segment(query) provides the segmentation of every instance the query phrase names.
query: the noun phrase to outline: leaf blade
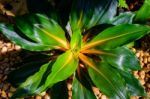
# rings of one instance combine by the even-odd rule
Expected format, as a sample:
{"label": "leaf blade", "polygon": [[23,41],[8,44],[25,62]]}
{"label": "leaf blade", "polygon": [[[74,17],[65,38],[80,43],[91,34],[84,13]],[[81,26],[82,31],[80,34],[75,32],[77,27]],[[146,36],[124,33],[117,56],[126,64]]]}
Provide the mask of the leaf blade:
{"label": "leaf blade", "polygon": [[128,24],[123,24],[121,25],[115,26],[107,29],[100,33],[94,38],[89,42],[83,46],[83,49],[87,49],[89,48],[98,46],[101,49],[112,49],[126,44],[136,40],[140,38],[148,33],[149,30],[150,32],[150,27],[146,26],[139,25],[135,24],[134,25]]}
{"label": "leaf blade", "polygon": [[17,17],[15,18],[17,27],[28,37],[37,42],[45,44],[56,45],[52,43],[56,42],[55,43],[58,45],[61,46],[63,45],[63,47],[67,47],[67,44],[64,31],[63,30],[56,21],[50,18],[43,14],[33,14],[29,15],[25,15],[20,17]]}
{"label": "leaf blade", "polygon": [[22,83],[12,97],[12,98],[25,97],[34,95],[39,94],[45,90],[47,89],[44,87],[43,88],[39,90],[39,86],[40,88],[41,86],[44,82],[46,80],[44,80],[46,75],[49,74],[50,71],[47,70],[51,69],[51,67],[53,63],[54,62],[50,62],[48,63],[47,63],[43,65],[42,66],[38,72],[37,72],[33,75],[28,78],[27,79],[24,83]]}
{"label": "leaf blade", "polygon": [[106,95],[110,98],[115,99],[129,99],[128,92],[127,93],[126,88],[124,80],[117,71],[108,64],[102,61],[103,62],[96,62],[96,65],[93,60],[92,60],[86,56],[82,54],[79,55],[81,56],[79,56],[81,60],[84,63],[88,66],[88,72],[94,84]]}
{"label": "leaf blade", "polygon": [[[41,51],[50,50],[54,48],[54,45],[53,47],[49,45],[45,45],[31,41],[30,41],[25,38],[21,36],[17,33],[16,33],[13,25],[7,24],[0,24],[0,32],[1,30],[3,34],[14,43],[21,46],[22,48],[33,51]],[[56,48],[59,46],[55,46]]]}
{"label": "leaf blade", "polygon": [[139,82],[134,76],[132,76],[134,75],[129,72],[120,71],[118,72],[122,75],[120,76],[123,76],[126,82],[128,88],[127,88],[130,93],[131,96],[136,96],[134,95],[139,96],[147,96],[145,91],[143,87]]}
{"label": "leaf blade", "polygon": [[118,48],[110,50],[102,51],[104,53],[101,53],[100,57],[101,57],[111,65],[114,67],[123,71],[124,71],[140,70],[141,68],[140,63],[138,59],[132,51],[131,51],[126,47],[118,47]]}
{"label": "leaf blade", "polygon": [[75,78],[74,77],[72,88],[72,94],[73,94],[72,98],[75,99],[96,99],[96,98],[93,92],[92,92],[86,88]]}
{"label": "leaf blade", "polygon": [[110,98],[115,99],[129,99],[129,97],[124,84],[124,81],[118,73],[117,71],[107,64],[105,63],[101,63],[100,63],[98,68],[98,66],[93,68],[90,67],[88,70],[90,76],[96,86],[105,94]]}
{"label": "leaf blade", "polygon": [[87,29],[88,29],[96,25],[104,23],[108,23],[106,22],[113,17],[116,14],[117,2],[118,4],[117,0],[107,0],[103,1],[99,0],[101,1],[96,0],[92,1],[94,0],[74,0],[70,16],[70,23],[72,28],[74,28],[73,30],[77,28],[82,29],[80,30]]}

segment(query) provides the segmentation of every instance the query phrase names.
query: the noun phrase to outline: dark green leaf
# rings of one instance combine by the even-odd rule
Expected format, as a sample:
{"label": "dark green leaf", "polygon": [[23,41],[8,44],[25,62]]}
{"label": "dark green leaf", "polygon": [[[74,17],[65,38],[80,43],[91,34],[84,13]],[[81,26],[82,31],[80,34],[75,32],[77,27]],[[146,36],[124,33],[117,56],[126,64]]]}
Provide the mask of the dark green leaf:
{"label": "dark green leaf", "polygon": [[12,97],[13,98],[22,97],[31,96],[37,94],[39,94],[47,89],[47,87],[43,87],[39,89],[39,87],[41,87],[45,82],[46,78],[50,72],[51,70],[51,68],[53,64],[53,62],[49,62],[49,63],[43,65],[38,72],[28,78],[27,79],[24,83],[22,83]]}
{"label": "dark green leaf", "polygon": [[80,30],[88,29],[96,25],[100,24],[105,23],[111,19],[113,18],[113,17],[116,13],[117,4],[117,0],[74,0],[71,12],[70,19],[70,23],[73,31],[77,28],[82,29]]}
{"label": "dark green leaf", "polygon": [[72,94],[73,94],[72,98],[75,99],[96,99],[96,98],[93,92],[84,87],[76,78],[74,78],[72,88]]}
{"label": "dark green leaf", "polygon": [[55,20],[49,18],[45,15],[39,14],[30,14],[32,15],[28,15],[19,17],[16,18],[16,24],[21,31],[28,37],[36,42],[41,43],[45,45],[57,46],[57,47],[61,46],[62,47],[67,48],[67,44],[65,36],[65,32],[63,30],[58,24],[58,23],[54,21]]}
{"label": "dark green leaf", "polygon": [[127,88],[129,91],[131,96],[146,96],[146,93],[143,87],[135,77],[129,72],[120,71],[120,73],[122,76],[122,78],[123,76],[127,84]]}
{"label": "dark green leaf", "polygon": [[131,24],[133,21],[133,17],[134,19],[135,14],[130,12],[125,12],[123,13],[122,13],[118,16],[114,17],[111,21],[110,19],[110,24],[118,25],[121,24]]}
{"label": "dark green leaf", "polygon": [[21,36],[17,33],[16,34],[15,29],[13,25],[8,25],[10,24],[4,25],[6,24],[0,24],[0,31],[9,39],[14,43],[21,46],[22,48],[33,51],[40,51],[49,50],[53,48],[51,45],[42,45],[44,44],[34,42],[25,38]]}
{"label": "dark green leaf", "polygon": [[110,49],[114,48],[127,44],[140,38],[147,34],[150,30],[150,27],[148,26],[139,25],[135,24],[123,24],[121,25],[115,26],[107,29],[100,33],[94,38],[89,42],[83,46],[83,49],[86,49],[91,48],[95,46],[97,46],[101,49]]}
{"label": "dark green leaf", "polygon": [[97,67],[96,65],[94,66],[90,65],[92,66],[89,66],[88,71],[91,78],[96,86],[106,95],[110,98],[113,99],[129,99],[129,98],[126,88],[124,80],[116,70],[106,63],[102,62],[101,63],[97,63]]}
{"label": "dark green leaf", "polygon": [[67,82],[66,81],[62,81],[62,82],[57,83],[50,89],[50,93],[51,99],[60,99],[61,96],[61,99],[68,99],[68,95]]}
{"label": "dark green leaf", "polygon": [[101,57],[111,65],[115,67],[124,71],[138,70],[141,69],[139,60],[137,58],[134,53],[127,48],[125,47],[118,47],[118,48],[111,50],[104,51],[104,53],[101,53],[103,54],[99,56]]}
{"label": "dark green leaf", "polygon": [[147,21],[150,17],[150,0],[145,0],[143,6],[139,9],[141,10],[137,11],[135,19],[136,22],[146,22],[146,19]]}
{"label": "dark green leaf", "polygon": [[[14,86],[17,87],[22,83],[30,76],[32,75],[39,70],[42,65],[48,61],[48,56],[39,54],[37,55],[33,55],[29,57],[30,58],[24,60],[20,63],[17,63],[15,66],[15,67],[19,65],[19,66],[20,67],[15,70],[9,73],[7,80],[9,82]],[[33,58],[35,59],[32,59]]]}
{"label": "dark green leaf", "polygon": [[79,67],[78,68],[75,76],[76,78],[81,84],[83,86],[90,91],[92,91],[92,86],[94,86],[94,85],[91,79],[90,78],[90,77],[86,69]]}

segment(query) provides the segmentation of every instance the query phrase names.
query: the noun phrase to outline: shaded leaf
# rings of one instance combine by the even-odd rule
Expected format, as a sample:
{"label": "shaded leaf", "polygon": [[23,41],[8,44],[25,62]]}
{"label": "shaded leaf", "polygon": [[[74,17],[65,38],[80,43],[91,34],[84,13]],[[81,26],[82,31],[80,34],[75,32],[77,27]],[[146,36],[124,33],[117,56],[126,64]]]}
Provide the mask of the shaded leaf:
{"label": "shaded leaf", "polygon": [[120,71],[121,76],[124,77],[125,80],[127,84],[127,88],[129,91],[131,96],[146,96],[146,93],[143,87],[139,82],[134,76],[132,76],[134,75],[129,72]]}
{"label": "shaded leaf", "polygon": [[124,80],[120,75],[116,69],[115,69],[110,65],[102,61],[100,62],[95,62],[83,54],[80,54],[79,57],[83,63],[84,63],[88,66],[87,68],[90,76],[93,82],[96,86],[97,87],[99,88],[101,92],[108,96],[109,98],[114,99],[129,99],[128,93],[126,89],[125,81]]}
{"label": "shaded leaf", "polygon": [[110,24],[118,25],[121,24],[132,24],[133,22],[134,16],[135,18],[135,14],[130,12],[123,12],[125,13],[120,13],[119,16],[114,17],[111,21],[110,19]]}
{"label": "shaded leaf", "polygon": [[16,24],[19,29],[28,37],[36,42],[38,42],[46,45],[57,46],[65,47],[66,49],[67,45],[66,39],[65,37],[65,33],[62,28],[58,25],[58,23],[54,21],[55,20],[49,18],[45,15],[39,14],[30,14],[32,15],[27,15],[19,17],[16,17]]}
{"label": "shaded leaf", "polygon": [[90,78],[90,77],[86,69],[84,68],[78,67],[77,71],[75,76],[79,83],[87,89],[87,90],[92,91],[92,86],[94,85],[91,79]]}
{"label": "shaded leaf", "polygon": [[[39,54],[37,55],[33,55],[29,57],[31,58],[29,59],[22,60],[24,61],[15,65],[16,66],[20,65],[18,66],[20,67],[16,69],[9,73],[7,80],[9,82],[14,86],[17,87],[22,83],[30,76],[37,72],[38,70],[39,72],[40,67],[45,63],[48,61],[48,56]],[[36,56],[36,60],[35,61],[35,56]],[[31,59],[34,58],[33,60]],[[41,59],[38,59],[39,58]]]}
{"label": "shaded leaf", "polygon": [[116,13],[117,4],[117,0],[74,0],[70,16],[70,23],[73,30],[77,28],[82,29],[80,30],[88,29],[96,25],[106,23],[108,20],[113,18],[113,17]]}
{"label": "shaded leaf", "polygon": [[46,78],[50,72],[51,68],[51,67],[53,64],[53,62],[50,62],[45,64],[40,68],[40,70],[33,75],[28,78],[27,79],[24,83],[22,83],[12,97],[12,99],[20,97],[32,96],[33,95],[39,94],[48,88],[44,87],[41,89],[38,88],[41,87],[45,82]]}
{"label": "shaded leaf", "polygon": [[118,47],[118,48],[110,50],[102,51],[105,52],[101,54],[100,57],[101,57],[107,62],[111,65],[115,67],[116,68],[120,69],[124,71],[139,70],[141,69],[140,63],[139,61],[133,52],[126,47]]}
{"label": "shaded leaf", "polygon": [[67,82],[66,81],[62,81],[62,82],[57,83],[50,89],[50,93],[51,99],[59,99],[61,96],[61,99],[68,99],[68,95]]}
{"label": "shaded leaf", "polygon": [[72,88],[72,94],[73,94],[72,98],[75,99],[96,99],[96,98],[93,92],[84,87],[76,78],[74,78]]}

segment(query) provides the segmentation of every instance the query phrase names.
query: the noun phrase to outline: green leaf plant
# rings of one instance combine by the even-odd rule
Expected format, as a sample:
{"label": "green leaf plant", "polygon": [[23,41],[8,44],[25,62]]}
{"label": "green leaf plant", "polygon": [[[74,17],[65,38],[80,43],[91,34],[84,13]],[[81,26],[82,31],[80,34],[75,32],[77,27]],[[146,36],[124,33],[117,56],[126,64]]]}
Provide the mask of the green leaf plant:
{"label": "green leaf plant", "polygon": [[[133,52],[127,47],[125,45],[138,39],[142,37],[147,34],[150,30],[150,26],[136,24],[132,24],[132,19],[134,18],[129,18],[130,16],[134,17],[129,13],[125,14],[121,14],[120,16],[116,16],[116,12],[118,1],[116,0],[74,0],[71,4],[71,10],[67,22],[66,29],[62,28],[62,27],[66,27],[61,25],[60,26],[61,20],[58,19],[56,20],[46,15],[37,13],[20,16],[15,17],[15,21],[14,24],[8,24],[0,23],[0,31],[15,44],[20,45],[24,49],[32,51],[43,52],[47,52],[36,55],[31,55],[18,69],[10,73],[8,79],[14,86],[19,88],[17,90],[11,98],[14,99],[16,98],[33,96],[39,94],[48,89],[50,89],[52,94],[52,99],[59,99],[59,93],[62,99],[67,99],[68,95],[66,89],[67,78],[72,78],[72,99],[97,99],[91,87],[97,87],[104,94],[111,99],[130,99],[130,96],[143,96],[147,97],[143,87],[140,84],[136,78],[132,75],[132,71],[141,69],[139,61]],[[60,93],[64,92],[64,94]]]}

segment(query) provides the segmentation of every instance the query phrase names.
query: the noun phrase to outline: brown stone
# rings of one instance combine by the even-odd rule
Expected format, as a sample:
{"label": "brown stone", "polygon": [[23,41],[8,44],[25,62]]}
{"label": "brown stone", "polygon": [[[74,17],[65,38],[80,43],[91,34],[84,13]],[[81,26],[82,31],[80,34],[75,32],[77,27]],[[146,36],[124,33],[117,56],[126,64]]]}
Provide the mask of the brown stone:
{"label": "brown stone", "polygon": [[103,96],[102,94],[101,99],[107,99],[107,98],[104,94]]}
{"label": "brown stone", "polygon": [[7,98],[7,95],[5,91],[3,89],[1,92],[1,97],[3,98]]}
{"label": "brown stone", "polygon": [[42,97],[40,96],[36,96],[35,99],[42,99]]}

